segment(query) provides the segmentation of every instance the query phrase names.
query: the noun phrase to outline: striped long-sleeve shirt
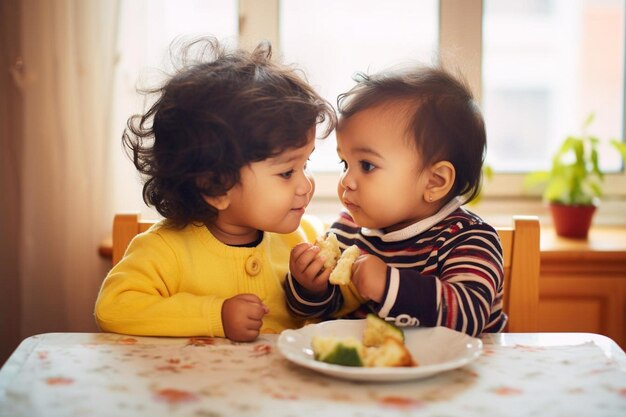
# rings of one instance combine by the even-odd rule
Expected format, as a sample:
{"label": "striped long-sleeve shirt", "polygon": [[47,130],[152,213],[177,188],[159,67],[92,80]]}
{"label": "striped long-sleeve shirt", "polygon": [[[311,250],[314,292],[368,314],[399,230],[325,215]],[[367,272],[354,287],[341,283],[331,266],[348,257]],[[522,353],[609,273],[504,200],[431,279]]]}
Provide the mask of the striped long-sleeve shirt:
{"label": "striped long-sleeve shirt", "polygon": [[461,207],[457,200],[453,200],[436,215],[400,230],[388,233],[378,230],[360,228],[346,212],[328,230],[337,235],[342,250],[355,243],[363,252],[376,255],[387,264],[385,292],[381,303],[362,300],[353,284],[339,287],[330,284],[328,290],[322,297],[314,298],[290,276],[285,283],[289,308],[297,315],[320,318],[341,317],[364,308],[400,326],[445,326],[472,335],[477,335],[483,332],[498,332],[503,330],[507,319],[502,310],[503,278],[502,247],[496,231],[479,217]]}

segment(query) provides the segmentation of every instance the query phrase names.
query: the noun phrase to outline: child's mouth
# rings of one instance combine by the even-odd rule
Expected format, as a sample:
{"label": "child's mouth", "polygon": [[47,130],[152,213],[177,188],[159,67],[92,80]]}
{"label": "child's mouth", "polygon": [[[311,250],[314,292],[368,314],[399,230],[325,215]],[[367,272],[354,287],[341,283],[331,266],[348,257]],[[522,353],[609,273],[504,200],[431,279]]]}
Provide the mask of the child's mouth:
{"label": "child's mouth", "polygon": [[352,210],[360,208],[359,207],[359,206],[347,200],[344,200],[343,204],[348,210]]}

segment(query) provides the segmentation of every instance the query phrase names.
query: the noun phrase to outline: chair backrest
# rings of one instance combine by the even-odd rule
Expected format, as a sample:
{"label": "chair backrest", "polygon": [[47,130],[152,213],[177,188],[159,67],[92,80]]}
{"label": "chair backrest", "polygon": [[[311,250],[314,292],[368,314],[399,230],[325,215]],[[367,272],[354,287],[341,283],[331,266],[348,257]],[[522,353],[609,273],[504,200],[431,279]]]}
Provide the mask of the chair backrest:
{"label": "chair backrest", "polygon": [[540,227],[538,218],[534,216],[513,216],[513,227],[504,227],[496,228],[501,240],[503,248],[504,272],[504,311],[508,314],[509,320],[506,331],[511,332],[536,332],[538,321],[539,286],[540,264]]}
{"label": "chair backrest", "polygon": [[156,222],[155,220],[147,221],[143,221],[138,213],[126,213],[122,214],[116,214],[114,218],[112,238],[112,264],[114,265],[118,263],[124,255],[127,248],[134,236],[147,230]]}
{"label": "chair backrest", "polygon": [[[508,332],[537,332],[539,286],[540,248],[539,244],[540,230],[538,218],[533,216],[513,216],[513,227],[504,227],[496,228],[501,240],[503,248],[504,270],[504,311],[510,316],[507,328]],[[114,219],[112,241],[112,260],[113,266],[122,258],[130,242],[134,236],[150,228],[156,221],[142,221],[138,213],[130,214],[117,214]]]}

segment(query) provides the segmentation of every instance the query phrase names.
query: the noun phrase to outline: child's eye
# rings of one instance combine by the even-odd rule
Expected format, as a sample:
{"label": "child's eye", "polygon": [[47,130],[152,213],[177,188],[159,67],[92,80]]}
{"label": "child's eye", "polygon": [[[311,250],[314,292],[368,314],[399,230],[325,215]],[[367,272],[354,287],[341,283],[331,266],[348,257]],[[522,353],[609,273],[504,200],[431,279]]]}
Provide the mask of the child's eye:
{"label": "child's eye", "polygon": [[344,173],[347,169],[348,168],[347,163],[345,160],[341,160],[339,163],[341,166],[342,164],[342,171],[344,171]]}
{"label": "child's eye", "polygon": [[292,176],[294,172],[294,171],[292,168],[291,170],[278,174],[281,177],[285,179],[290,179]]}
{"label": "child's eye", "polygon": [[371,172],[375,167],[376,166],[367,161],[359,161],[361,168],[364,172]]}

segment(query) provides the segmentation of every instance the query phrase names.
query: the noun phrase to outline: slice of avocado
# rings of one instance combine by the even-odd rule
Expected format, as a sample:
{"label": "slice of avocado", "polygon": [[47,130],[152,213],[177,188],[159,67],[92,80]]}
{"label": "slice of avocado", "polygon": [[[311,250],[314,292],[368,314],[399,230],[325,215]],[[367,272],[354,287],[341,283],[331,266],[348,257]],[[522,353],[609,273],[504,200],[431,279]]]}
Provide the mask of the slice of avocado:
{"label": "slice of avocado", "polygon": [[362,367],[363,363],[359,353],[355,347],[345,346],[340,343],[328,355],[321,359],[323,362],[345,366]]}
{"label": "slice of avocado", "polygon": [[387,322],[376,315],[369,313],[366,318],[366,327],[363,333],[363,345],[368,347],[381,345],[388,336],[404,343],[404,331],[391,323]]}
{"label": "slice of avocado", "polygon": [[312,341],[312,345],[315,359],[323,362],[345,366],[362,367],[363,363],[361,356],[361,352],[363,348],[360,342],[355,339],[350,338],[341,340],[337,338],[316,336]]}

